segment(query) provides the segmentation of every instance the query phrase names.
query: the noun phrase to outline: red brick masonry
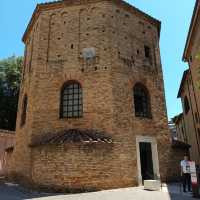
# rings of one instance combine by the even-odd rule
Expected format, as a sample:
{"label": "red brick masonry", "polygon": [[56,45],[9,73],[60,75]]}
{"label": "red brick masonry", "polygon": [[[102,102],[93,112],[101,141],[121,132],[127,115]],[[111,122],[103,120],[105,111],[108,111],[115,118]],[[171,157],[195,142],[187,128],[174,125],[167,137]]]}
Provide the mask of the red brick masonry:
{"label": "red brick masonry", "polygon": [[14,145],[15,140],[15,136],[14,133],[16,133],[12,131],[0,130],[0,174],[1,176],[4,172],[5,168],[4,169],[5,163],[5,149]]}

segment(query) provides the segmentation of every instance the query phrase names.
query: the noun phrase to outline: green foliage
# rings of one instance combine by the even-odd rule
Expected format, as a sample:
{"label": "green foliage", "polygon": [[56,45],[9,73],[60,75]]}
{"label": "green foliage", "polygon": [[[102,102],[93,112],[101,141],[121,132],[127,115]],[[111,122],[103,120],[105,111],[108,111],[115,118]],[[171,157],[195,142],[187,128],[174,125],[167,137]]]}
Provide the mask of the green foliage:
{"label": "green foliage", "polygon": [[20,82],[20,76],[23,62],[23,58],[21,57],[17,57],[13,56],[6,59],[0,60],[0,129],[16,130],[15,129],[16,121],[17,109],[19,92]]}

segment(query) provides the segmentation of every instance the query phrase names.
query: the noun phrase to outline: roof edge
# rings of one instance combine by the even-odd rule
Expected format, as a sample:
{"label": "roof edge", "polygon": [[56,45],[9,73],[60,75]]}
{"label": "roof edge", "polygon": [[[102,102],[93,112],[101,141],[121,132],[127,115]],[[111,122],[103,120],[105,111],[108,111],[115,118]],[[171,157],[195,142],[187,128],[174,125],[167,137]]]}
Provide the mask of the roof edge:
{"label": "roof edge", "polygon": [[[56,8],[66,4],[71,5],[69,4],[74,5],[81,4],[81,2],[82,0],[77,1],[77,3],[71,0],[65,0],[67,1],[59,0],[57,1],[56,1],[45,3],[37,4],[35,9],[30,20],[28,25],[23,35],[22,40],[25,44],[28,34],[32,28],[37,18],[39,17],[41,10],[48,10],[49,7],[56,6]],[[95,2],[105,1],[117,3],[115,4],[122,4],[120,5],[127,7],[125,8],[130,8],[134,10],[136,12],[142,15],[148,19],[156,25],[158,29],[158,35],[160,38],[161,25],[161,21],[158,20],[142,11],[132,5],[128,3],[123,0],[95,0]],[[94,0],[87,0],[88,3],[90,3],[94,2]]]}
{"label": "roof edge", "polygon": [[185,80],[189,72],[189,69],[188,69],[184,71],[183,74],[181,82],[178,93],[177,98],[180,98],[181,96],[182,88]]}
{"label": "roof edge", "polygon": [[191,145],[179,140],[172,140],[172,145],[171,143],[172,148],[186,149],[192,148],[191,147]]}
{"label": "roof edge", "polygon": [[29,147],[34,147],[46,145],[50,145],[54,144],[55,145],[59,145],[67,143],[83,143],[87,144],[102,143],[112,144],[113,142],[113,140],[110,135],[103,131],[101,131],[90,129],[67,129],[62,131],[47,133],[43,134],[34,138],[33,139],[29,145]]}
{"label": "roof edge", "polygon": [[142,11],[133,5],[123,0],[110,0],[116,3],[120,3],[125,6],[131,8],[137,12],[137,13],[141,14],[145,17],[148,18],[148,19],[156,24],[158,28],[158,34],[160,37],[161,25],[161,21],[144,12],[145,11]]}
{"label": "roof edge", "polygon": [[25,44],[25,42],[29,31],[33,25],[35,21],[34,21],[37,16],[38,18],[40,9],[40,4],[37,4],[35,9],[30,20],[26,29],[23,35],[22,40]]}
{"label": "roof edge", "polygon": [[197,19],[197,16],[200,10],[200,0],[196,0],[196,1],[192,17],[190,25],[189,30],[187,37],[185,46],[183,54],[182,59],[184,62],[188,61],[187,56],[188,56],[187,53],[188,55],[189,46],[193,32]]}
{"label": "roof edge", "polygon": [[178,114],[172,118],[172,120],[176,125],[177,123],[183,116],[183,112],[182,112]]}

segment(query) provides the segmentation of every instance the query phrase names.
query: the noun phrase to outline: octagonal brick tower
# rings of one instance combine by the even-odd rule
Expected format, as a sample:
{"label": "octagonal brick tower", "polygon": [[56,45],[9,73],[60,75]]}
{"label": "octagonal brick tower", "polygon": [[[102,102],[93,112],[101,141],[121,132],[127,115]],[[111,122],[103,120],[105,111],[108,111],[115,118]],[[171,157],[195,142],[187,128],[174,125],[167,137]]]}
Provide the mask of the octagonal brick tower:
{"label": "octagonal brick tower", "polygon": [[66,0],[37,5],[23,38],[25,45],[25,58],[18,110],[16,144],[13,154],[13,166],[10,173],[17,175],[23,180],[39,185],[57,188],[82,189],[101,189],[134,186],[142,183],[143,179],[153,179],[166,178],[166,160],[169,144],[169,133],[167,127],[167,120],[159,46],[160,22],[121,0]]}

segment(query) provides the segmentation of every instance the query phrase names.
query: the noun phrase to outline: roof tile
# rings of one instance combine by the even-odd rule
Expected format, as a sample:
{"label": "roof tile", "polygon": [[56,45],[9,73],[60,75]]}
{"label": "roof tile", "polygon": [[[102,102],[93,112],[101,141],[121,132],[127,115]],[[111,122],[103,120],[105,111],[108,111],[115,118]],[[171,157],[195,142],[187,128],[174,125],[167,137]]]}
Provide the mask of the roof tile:
{"label": "roof tile", "polygon": [[111,143],[113,142],[111,138],[106,133],[97,131],[95,130],[91,130],[87,129],[83,130],[79,129],[70,129],[62,131],[55,133],[50,133],[44,134],[40,136],[35,137],[30,145],[30,147],[34,147],[44,145],[51,144],[55,144],[74,143]]}

